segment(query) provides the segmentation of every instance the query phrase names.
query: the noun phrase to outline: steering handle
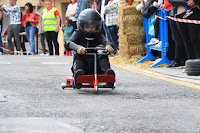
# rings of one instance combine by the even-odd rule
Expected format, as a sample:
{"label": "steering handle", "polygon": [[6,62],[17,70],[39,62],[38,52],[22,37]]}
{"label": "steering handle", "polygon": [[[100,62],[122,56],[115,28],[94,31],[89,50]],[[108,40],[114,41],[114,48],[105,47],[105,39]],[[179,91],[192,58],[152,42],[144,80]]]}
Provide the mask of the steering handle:
{"label": "steering handle", "polygon": [[106,50],[106,48],[96,47],[89,47],[84,49],[88,50]]}

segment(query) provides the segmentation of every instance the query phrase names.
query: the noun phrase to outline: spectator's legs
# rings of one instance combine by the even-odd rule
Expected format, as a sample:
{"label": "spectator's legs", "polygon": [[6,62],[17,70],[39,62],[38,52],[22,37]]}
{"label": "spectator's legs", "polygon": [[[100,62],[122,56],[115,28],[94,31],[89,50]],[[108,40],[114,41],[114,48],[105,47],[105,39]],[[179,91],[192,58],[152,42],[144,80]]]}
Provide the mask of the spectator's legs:
{"label": "spectator's legs", "polygon": [[45,33],[40,33],[40,39],[42,46],[43,53],[46,54],[45,39]]}
{"label": "spectator's legs", "polygon": [[30,36],[28,37],[30,37],[31,51],[32,52],[35,54],[35,42],[34,35],[35,37],[36,28],[31,26],[30,26],[30,34],[29,32]]}
{"label": "spectator's legs", "polygon": [[155,33],[154,38],[158,38],[159,32],[159,18],[156,18],[153,24],[154,24],[154,31]]}
{"label": "spectator's legs", "polygon": [[48,32],[45,32],[46,39],[48,44],[49,50],[49,55],[53,55],[53,47],[52,42],[51,31],[46,31]]}
{"label": "spectator's legs", "polygon": [[57,40],[58,38],[58,32],[51,32],[51,37],[54,44],[55,51],[55,55],[59,55],[59,44]]}
{"label": "spectator's legs", "polygon": [[175,57],[174,61],[179,64],[180,63],[185,61],[186,59],[187,61],[187,58],[184,45],[183,41],[180,35],[180,33],[176,24],[180,22],[175,23],[177,22],[173,21],[169,21],[170,23],[170,27],[173,34],[175,45]]}
{"label": "spectator's legs", "polygon": [[118,49],[118,29],[116,25],[114,26],[108,26],[108,28],[109,34],[111,38],[111,42],[113,43],[114,47],[114,52],[113,50],[112,54],[116,54]]}
{"label": "spectator's legs", "polygon": [[73,25],[73,30],[77,29],[77,21],[73,21],[72,27]]}
{"label": "spectator's legs", "polygon": [[7,39],[9,47],[9,50],[14,51],[14,47],[12,42],[12,38],[14,33],[13,32],[13,27],[14,26],[10,25],[8,27]]}
{"label": "spectator's legs", "polygon": [[[2,44],[2,38],[0,37],[0,46],[2,46],[0,47],[0,55],[3,54],[3,49],[2,48],[3,48],[3,44]],[[0,31],[0,35],[1,35],[1,31]],[[2,47],[2,48],[1,47]]]}
{"label": "spectator's legs", "polygon": [[[194,49],[195,57],[196,59],[200,59],[200,36],[199,38],[200,30],[200,25],[196,24],[187,24],[189,31],[189,36]],[[189,17],[189,19],[194,20],[200,20],[200,10],[196,8],[193,8],[195,9],[191,9],[193,10],[193,14]]]}
{"label": "spectator's legs", "polygon": [[[177,25],[180,32],[180,34],[183,40],[185,47],[188,59],[195,59],[195,55],[193,46],[191,41],[190,38],[188,26],[188,24],[184,23],[178,23],[178,25]],[[177,18],[181,18],[183,17],[185,13],[184,13],[177,15]]]}
{"label": "spectator's legs", "polygon": [[21,24],[13,24],[13,28],[14,36],[16,43],[17,46],[16,47],[17,51],[20,51],[21,49],[21,45],[20,38],[19,34],[21,29]]}
{"label": "spectator's legs", "polygon": [[[20,36],[21,47],[23,52],[27,51],[26,50],[25,45],[25,41],[24,37],[26,36],[22,35],[24,36]],[[25,54],[25,53],[24,52],[24,54]]]}
{"label": "spectator's legs", "polygon": [[[169,60],[174,60],[175,54],[175,45],[174,38],[173,34],[171,30],[171,24],[170,26],[171,22],[169,22],[168,25],[169,29],[168,27],[168,42],[169,44],[168,49],[167,56]],[[174,21],[170,19],[169,19],[169,21]]]}
{"label": "spectator's legs", "polygon": [[36,29],[35,27],[29,26],[25,28],[25,31],[29,42],[31,47],[30,50],[30,52],[35,54],[35,46],[34,37]]}

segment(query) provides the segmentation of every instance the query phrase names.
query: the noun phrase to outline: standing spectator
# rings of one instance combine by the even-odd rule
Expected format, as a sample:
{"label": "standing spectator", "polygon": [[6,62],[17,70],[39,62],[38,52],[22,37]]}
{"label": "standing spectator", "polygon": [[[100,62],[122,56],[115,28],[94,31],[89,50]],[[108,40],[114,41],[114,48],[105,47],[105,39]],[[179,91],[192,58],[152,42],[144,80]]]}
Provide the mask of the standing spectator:
{"label": "standing spectator", "polygon": [[45,0],[45,2],[46,8],[43,9],[43,13],[42,18],[43,22],[42,27],[43,27],[43,31],[47,33],[44,34],[46,35],[46,39],[48,43],[49,51],[49,55],[53,55],[53,48],[52,41],[53,41],[55,49],[55,55],[59,55],[59,44],[57,40],[58,36],[58,33],[60,29],[60,17],[58,9],[53,6],[52,5],[52,0]]}
{"label": "standing spectator", "polygon": [[30,3],[26,3],[25,6],[25,11],[23,12],[22,21],[22,27],[26,28],[25,29],[26,35],[29,42],[31,46],[29,55],[35,54],[35,45],[34,38],[36,30],[36,24],[37,24],[39,20],[38,16],[35,15],[35,11],[33,9],[33,5]]}
{"label": "standing spectator", "polygon": [[[181,22],[176,22],[172,20],[169,20],[170,26],[172,33],[175,44],[175,55],[174,59],[170,65],[166,67],[175,67],[184,66],[185,64],[186,59],[187,61],[187,57],[185,49],[183,40],[180,34],[180,32],[178,28],[178,23],[179,23]],[[172,5],[171,9],[171,13],[169,15],[173,17],[175,17],[175,14],[177,14],[177,7],[179,6],[173,6],[173,5],[170,0],[167,1]]]}
{"label": "standing spectator", "polygon": [[91,8],[99,12],[100,14],[101,8],[101,0],[92,0],[89,4],[89,8]]}
{"label": "standing spectator", "polygon": [[[200,46],[199,29],[199,25],[195,24],[183,23],[177,22],[177,25],[180,32],[180,35],[183,40],[185,47],[188,59],[191,59],[200,58]],[[198,0],[188,0],[188,4],[193,12],[193,14],[188,17],[188,19],[195,20],[200,20],[200,11],[197,7],[199,2]],[[186,11],[184,7],[185,3],[179,1],[178,6],[176,2],[177,13],[176,17],[179,18],[183,18],[184,14],[185,16]],[[174,4],[173,2],[169,0],[169,1],[173,6]]]}
{"label": "standing spectator", "polygon": [[87,0],[79,0],[77,3],[76,13],[75,18],[77,19],[79,15],[83,10],[88,8],[88,5]]}
{"label": "standing spectator", "polygon": [[100,11],[102,19],[103,28],[105,32],[107,40],[110,42],[111,42],[110,36],[109,36],[108,32],[108,28],[106,24],[105,17],[105,6],[108,4],[109,0],[102,0],[101,7],[101,13]]}
{"label": "standing spectator", "polygon": [[105,7],[106,20],[106,24],[108,27],[108,35],[110,35],[111,41],[114,45],[114,50],[111,54],[111,55],[114,54],[114,56],[117,52],[118,46],[118,26],[117,28],[118,21],[116,19],[118,11],[118,4],[119,0],[110,0],[106,6]]}
{"label": "standing spectator", "polygon": [[70,39],[71,35],[72,37],[73,28],[72,24],[73,24],[72,20],[68,18],[67,18],[65,22],[65,26],[63,25],[62,24],[62,29],[64,33],[63,40],[64,38],[64,42],[65,42]]}
{"label": "standing spectator", "polygon": [[[1,10],[0,13],[0,27],[1,25],[0,30],[0,35],[1,35],[3,24],[3,14]],[[0,37],[0,55],[4,54],[3,53],[3,48],[2,41],[2,37]]]}
{"label": "standing spectator", "polygon": [[[159,32],[159,18],[156,18],[154,22],[153,21],[154,29],[154,38],[152,38],[148,44],[150,46],[156,45],[154,46],[156,47],[161,47],[162,42],[161,41],[160,42],[158,38]],[[157,8],[158,8],[163,4],[163,0],[158,0],[158,2],[156,1],[153,2],[153,6]]]}
{"label": "standing spectator", "polygon": [[17,52],[18,50],[18,54],[20,54],[19,52],[21,49],[20,37],[19,35],[21,28],[21,10],[19,6],[17,5],[16,4],[17,0],[12,0],[8,1],[10,2],[10,7],[8,7],[5,5],[1,3],[0,2],[1,10],[3,10],[3,14],[6,16],[10,16],[10,23],[8,27],[8,34],[7,41],[8,39],[9,49],[13,52],[10,52],[10,54],[14,54],[13,51],[14,51],[14,47],[12,41],[12,36],[14,35],[15,40],[17,44],[16,47]]}
{"label": "standing spectator", "polygon": [[[45,55],[47,51],[46,52],[45,39],[45,34],[43,30],[42,29],[42,12],[44,8],[44,0],[40,0],[37,4],[35,11],[35,13],[38,17],[39,15],[39,22],[37,26],[38,30],[38,32],[40,35],[40,40],[42,45],[42,49],[43,53],[40,55]],[[40,6],[40,9],[38,9],[38,6]]]}
{"label": "standing spectator", "polygon": [[[62,25],[62,28],[64,35],[63,37],[64,43],[69,40],[72,35],[73,31],[73,26],[72,25],[73,23],[71,19],[67,18],[66,17],[65,25],[66,26]],[[67,51],[63,54],[68,55],[69,55],[69,51]]]}
{"label": "standing spectator", "polygon": [[76,18],[75,18],[77,6],[77,1],[75,0],[71,0],[71,4],[68,5],[66,13],[66,18],[68,18],[72,20],[73,22],[73,26],[74,30],[77,29],[76,22]]}

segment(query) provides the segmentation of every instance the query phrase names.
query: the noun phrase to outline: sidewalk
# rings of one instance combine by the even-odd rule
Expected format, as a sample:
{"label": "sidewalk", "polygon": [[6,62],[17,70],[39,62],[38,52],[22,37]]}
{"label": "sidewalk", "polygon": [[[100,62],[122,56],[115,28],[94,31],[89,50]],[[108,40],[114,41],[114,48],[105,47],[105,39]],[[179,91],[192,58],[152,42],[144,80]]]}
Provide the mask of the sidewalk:
{"label": "sidewalk", "polygon": [[150,70],[152,70],[158,73],[165,75],[167,75],[172,78],[173,77],[175,79],[187,82],[192,83],[199,85],[200,85],[200,76],[189,76],[185,73],[184,69],[185,70],[183,67],[180,67],[176,68],[150,68]]}
{"label": "sidewalk", "polygon": [[138,71],[143,73],[148,74],[159,77],[163,77],[165,78],[172,79],[185,82],[187,83],[191,83],[199,86],[200,88],[200,76],[189,76],[184,72],[184,68],[183,67],[173,68],[149,68],[149,70],[140,69],[133,67],[135,66],[127,65],[128,64],[124,65],[126,67],[130,69]]}

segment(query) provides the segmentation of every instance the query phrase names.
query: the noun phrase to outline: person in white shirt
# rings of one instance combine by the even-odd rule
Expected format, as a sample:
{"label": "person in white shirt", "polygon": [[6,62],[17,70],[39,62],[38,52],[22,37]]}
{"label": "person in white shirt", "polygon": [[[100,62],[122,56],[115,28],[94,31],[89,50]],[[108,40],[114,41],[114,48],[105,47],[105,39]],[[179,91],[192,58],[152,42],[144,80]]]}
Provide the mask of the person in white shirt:
{"label": "person in white shirt", "polygon": [[77,0],[71,0],[71,4],[68,5],[66,13],[66,18],[68,18],[72,20],[73,21],[73,25],[72,25],[74,30],[77,29],[76,22],[76,18],[75,18],[77,6]]}
{"label": "person in white shirt", "polygon": [[117,54],[118,48],[118,26],[117,28],[118,20],[117,22],[116,18],[118,14],[118,6],[119,0],[110,0],[106,6],[103,8],[105,8],[104,12],[105,10],[106,18],[106,24],[108,28],[108,35],[110,35],[111,42],[114,44],[114,51],[110,54],[113,55]]}
{"label": "person in white shirt", "polygon": [[[1,3],[0,2],[1,9],[3,12],[4,16],[10,16],[10,23],[8,27],[8,36],[7,38],[9,46],[10,52],[11,50],[10,54],[13,54],[14,48],[12,41],[13,34],[16,42],[16,50],[19,51],[21,50],[20,36],[19,35],[21,28],[21,10],[19,6],[17,5],[16,4],[17,0],[10,0],[10,7],[8,7],[5,5]],[[18,54],[22,54],[20,53],[18,52]]]}

